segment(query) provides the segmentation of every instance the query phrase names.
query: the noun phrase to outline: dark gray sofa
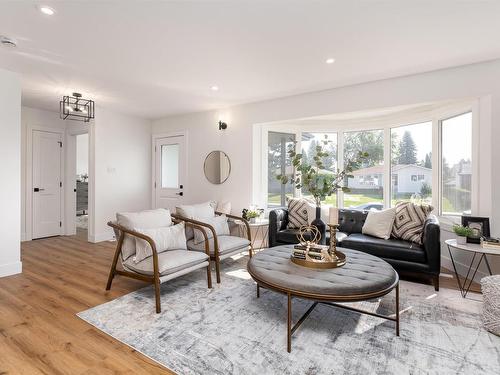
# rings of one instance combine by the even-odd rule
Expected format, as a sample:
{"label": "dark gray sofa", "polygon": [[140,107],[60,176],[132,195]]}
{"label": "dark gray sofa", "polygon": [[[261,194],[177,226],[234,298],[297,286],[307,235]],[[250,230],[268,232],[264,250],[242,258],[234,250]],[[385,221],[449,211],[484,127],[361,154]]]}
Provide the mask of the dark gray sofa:
{"label": "dark gray sofa", "polygon": [[[441,249],[440,240],[440,227],[436,216],[430,215],[425,223],[422,241],[422,245],[392,238],[387,240],[377,238],[361,233],[368,211],[339,209],[339,231],[337,235],[337,241],[340,246],[365,252],[380,257],[392,265],[400,275],[430,281],[434,286],[436,291],[439,290],[440,256]],[[279,208],[271,211],[269,215],[269,248],[280,245],[298,243],[297,237],[298,229],[287,229],[288,219],[288,208]],[[327,233],[327,243],[329,243],[329,233]]]}

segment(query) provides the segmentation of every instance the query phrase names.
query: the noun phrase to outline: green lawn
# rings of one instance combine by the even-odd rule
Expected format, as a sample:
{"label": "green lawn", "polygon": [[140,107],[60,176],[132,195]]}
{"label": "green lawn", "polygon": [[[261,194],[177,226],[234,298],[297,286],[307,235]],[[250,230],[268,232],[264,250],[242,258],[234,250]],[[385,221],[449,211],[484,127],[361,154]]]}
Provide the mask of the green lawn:
{"label": "green lawn", "polygon": [[[358,206],[365,203],[376,202],[382,202],[383,200],[381,197],[374,195],[354,194],[346,193],[344,195],[344,207]],[[272,205],[280,205],[280,198],[279,194],[268,194],[268,203]],[[323,202],[324,204],[336,206],[337,202],[336,196],[330,196]]]}

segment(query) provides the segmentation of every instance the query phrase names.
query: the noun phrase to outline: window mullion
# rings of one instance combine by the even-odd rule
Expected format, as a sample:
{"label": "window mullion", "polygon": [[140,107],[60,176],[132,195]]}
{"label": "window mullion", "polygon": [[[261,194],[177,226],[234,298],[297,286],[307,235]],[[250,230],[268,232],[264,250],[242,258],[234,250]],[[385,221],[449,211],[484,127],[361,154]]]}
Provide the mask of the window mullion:
{"label": "window mullion", "polygon": [[[340,131],[337,134],[337,140],[338,146],[337,144],[338,156],[338,171],[342,171],[344,168],[344,132]],[[338,208],[344,208],[344,194],[340,189],[337,193],[337,204]]]}
{"label": "window mullion", "polygon": [[384,166],[383,171],[384,169],[383,182],[383,196],[384,208],[388,208],[391,207],[391,152],[392,148],[391,141],[391,129],[387,127],[384,130]]}

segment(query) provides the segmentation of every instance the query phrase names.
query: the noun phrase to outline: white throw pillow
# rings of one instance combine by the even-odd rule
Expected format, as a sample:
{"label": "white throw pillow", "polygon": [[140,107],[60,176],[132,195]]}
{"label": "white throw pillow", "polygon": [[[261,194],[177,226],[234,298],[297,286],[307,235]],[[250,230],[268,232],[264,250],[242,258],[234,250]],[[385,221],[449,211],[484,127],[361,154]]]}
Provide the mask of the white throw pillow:
{"label": "white throw pillow", "polygon": [[364,234],[373,236],[379,238],[386,239],[390,238],[395,218],[396,212],[396,208],[390,208],[382,211],[372,210],[368,212],[365,222],[362,228],[362,233]]}
{"label": "white throw pillow", "polygon": [[[154,229],[162,227],[168,227],[172,225],[170,210],[159,208],[159,209],[140,211],[142,212],[129,212],[117,213],[116,216],[118,225],[120,225],[130,230],[134,230],[134,228],[150,229]],[[126,234],[122,246],[122,257],[126,260],[135,253],[136,247],[135,238]]]}
{"label": "white throw pillow", "polygon": [[[226,215],[216,216],[211,218],[199,219],[194,220],[202,221],[207,224],[211,225],[215,229],[216,235],[230,235],[230,232],[228,224]],[[205,238],[203,234],[199,229],[194,229],[194,243],[197,244],[204,242]],[[208,239],[212,238],[213,234],[211,230],[204,227],[205,232],[207,235]]]}
{"label": "white throw pillow", "polygon": [[176,207],[176,213],[184,217],[192,219],[197,218],[201,219],[210,218],[214,217],[215,213],[214,208],[216,203],[212,201],[208,201],[210,202],[205,202],[200,204],[188,205],[183,205]]}
{"label": "white throw pillow", "polygon": [[224,202],[218,202],[217,204],[216,211],[225,214],[230,214],[231,212],[231,202],[227,201],[222,201]]}
{"label": "white throw pillow", "polygon": [[[308,216],[308,224],[311,225],[312,221],[316,220],[316,204],[307,199],[306,200],[307,204]],[[328,223],[329,219],[329,210],[331,206],[332,205],[321,205],[321,212],[320,216],[322,221],[326,224]]]}
{"label": "white throw pillow", "polygon": [[[184,221],[180,223],[169,227],[164,227],[152,229],[144,229],[136,228],[135,231],[148,236],[154,241],[156,247],[157,253],[160,253],[169,250],[187,250]],[[148,241],[140,238],[136,238],[136,254],[133,259],[135,263],[137,263],[151,256],[152,256],[152,250]]]}

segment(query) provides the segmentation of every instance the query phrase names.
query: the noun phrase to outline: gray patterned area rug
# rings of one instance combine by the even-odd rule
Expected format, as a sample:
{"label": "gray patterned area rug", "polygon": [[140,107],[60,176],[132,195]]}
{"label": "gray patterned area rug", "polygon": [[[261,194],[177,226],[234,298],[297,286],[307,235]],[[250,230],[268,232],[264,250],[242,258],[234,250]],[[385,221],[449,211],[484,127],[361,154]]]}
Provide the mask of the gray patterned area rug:
{"label": "gray patterned area rug", "polygon": [[[443,289],[435,294],[433,287],[401,281],[401,337],[396,337],[393,322],[320,304],[293,335],[291,355],[286,350],[286,297],[271,291],[261,289],[261,296],[257,300],[255,284],[246,271],[246,257],[223,261],[222,283],[210,290],[206,289],[206,270],[201,270],[161,285],[162,314],[154,313],[154,295],[152,287],[147,287],[78,314],[85,321],[179,374],[420,374],[500,374],[500,338],[489,333],[482,328],[480,315],[481,303],[461,298],[459,291]],[[393,311],[394,298],[393,293],[379,300],[360,303],[358,307],[385,314]],[[310,302],[298,299],[293,299],[293,316],[295,321],[308,309]]]}

